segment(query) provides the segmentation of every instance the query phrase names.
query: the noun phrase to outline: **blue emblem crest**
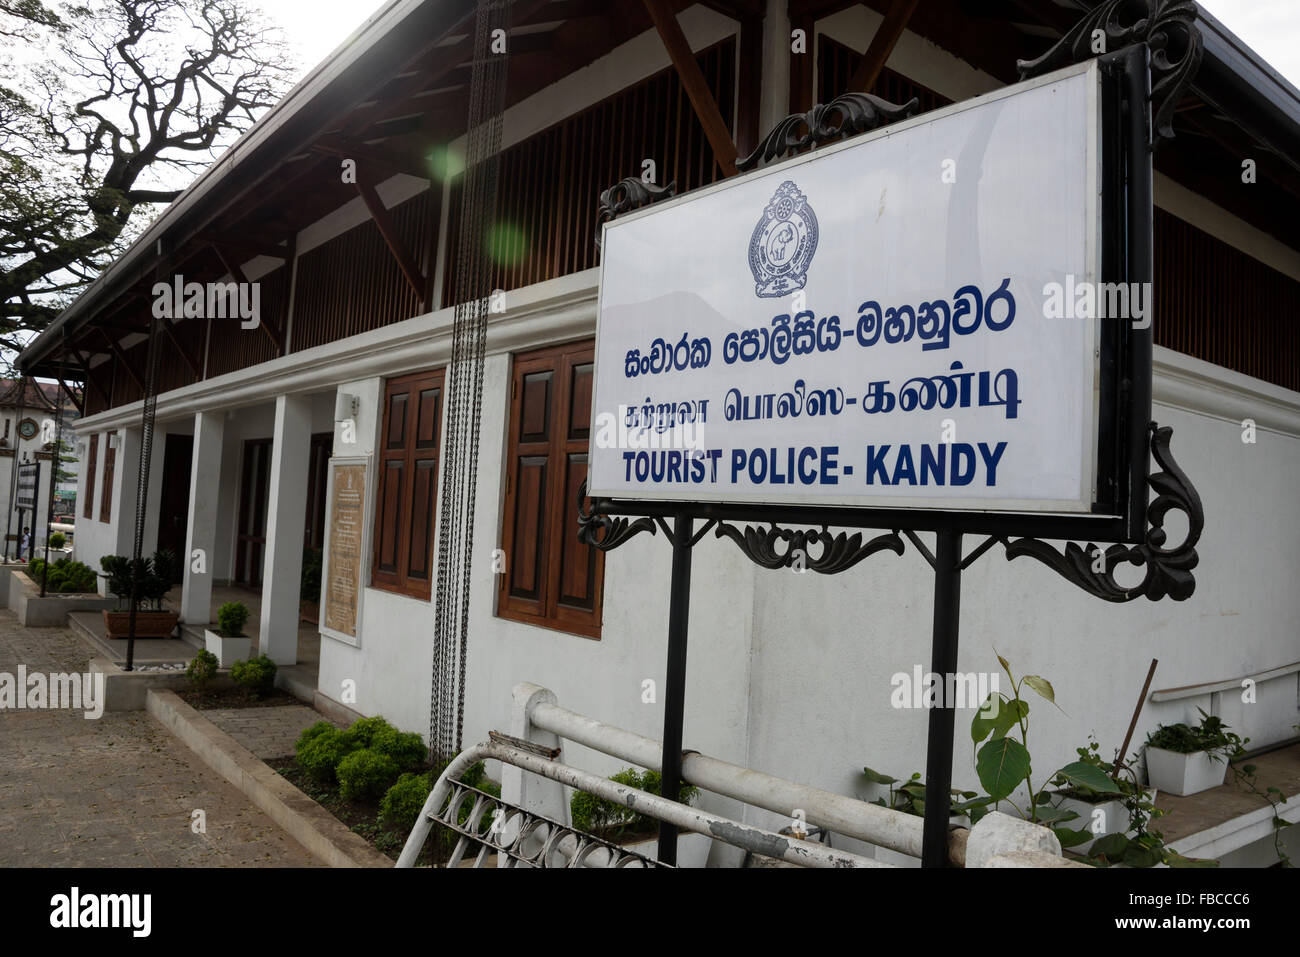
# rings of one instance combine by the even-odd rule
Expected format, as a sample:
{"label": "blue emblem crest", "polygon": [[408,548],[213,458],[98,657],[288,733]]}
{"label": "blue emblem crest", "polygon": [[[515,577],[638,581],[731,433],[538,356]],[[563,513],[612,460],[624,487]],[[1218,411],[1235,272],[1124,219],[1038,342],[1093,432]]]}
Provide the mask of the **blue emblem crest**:
{"label": "blue emblem crest", "polygon": [[818,245],[819,233],[817,219],[805,196],[792,181],[785,181],[778,189],[765,209],[752,235],[749,247],[749,262],[756,284],[756,295],[763,298],[776,298],[804,288],[809,267]]}

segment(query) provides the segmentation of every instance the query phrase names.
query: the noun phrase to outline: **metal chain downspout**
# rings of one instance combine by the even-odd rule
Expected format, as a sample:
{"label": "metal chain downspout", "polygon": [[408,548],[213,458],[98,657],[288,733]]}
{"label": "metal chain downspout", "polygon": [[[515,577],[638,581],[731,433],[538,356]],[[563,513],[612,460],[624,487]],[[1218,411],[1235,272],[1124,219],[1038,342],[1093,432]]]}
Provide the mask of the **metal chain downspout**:
{"label": "metal chain downspout", "polygon": [[138,608],[145,520],[147,504],[156,404],[156,385],[160,327],[161,320],[152,309],[148,339],[145,387],[141,423],[141,436],[131,573],[131,594],[127,652],[125,671],[132,671],[137,612]]}
{"label": "metal chain downspout", "polygon": [[455,311],[445,433],[443,440],[442,505],[439,516],[433,668],[431,685],[429,745],[433,758],[449,758],[461,747],[464,703],[471,569],[486,327],[490,305],[491,260],[486,235],[495,218],[508,54],[493,47],[508,41],[510,0],[478,0],[468,123],[466,163],[461,198],[460,235],[457,250]]}

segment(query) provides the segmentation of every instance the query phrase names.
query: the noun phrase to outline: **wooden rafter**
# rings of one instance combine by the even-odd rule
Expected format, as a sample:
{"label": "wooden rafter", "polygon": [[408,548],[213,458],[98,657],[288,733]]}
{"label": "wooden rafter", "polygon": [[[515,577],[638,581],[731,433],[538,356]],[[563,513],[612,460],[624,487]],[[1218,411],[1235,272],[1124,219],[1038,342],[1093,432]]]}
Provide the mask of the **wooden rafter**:
{"label": "wooden rafter", "polygon": [[144,380],[135,368],[131,365],[124,352],[117,343],[101,327],[99,331],[110,351],[116,358],[119,363],[126,371],[144,393],[148,391]]}
{"label": "wooden rafter", "polygon": [[381,170],[391,173],[404,173],[426,179],[430,178],[429,171],[418,161],[407,155],[372,144],[363,143],[336,136],[325,136],[311,146],[315,151],[345,159],[351,159],[377,165]]}
{"label": "wooden rafter", "polygon": [[713,150],[715,159],[726,176],[735,175],[738,151],[701,69],[668,0],[642,0],[667,51]]}
{"label": "wooden rafter", "polygon": [[164,318],[159,320],[160,327],[194,374],[197,379],[202,379],[201,368],[181,342],[172,327],[172,320]]}
{"label": "wooden rafter", "polygon": [[366,176],[358,176],[356,186],[380,232],[407,280],[418,297],[423,298],[425,294],[425,278],[416,263],[383,202],[372,184]]}
{"label": "wooden rafter", "polygon": [[64,392],[77,410],[79,415],[84,415],[84,394],[79,397],[69,386],[63,377],[59,377],[58,381]]}
{"label": "wooden rafter", "polygon": [[[237,260],[229,254],[219,245],[212,245],[214,250],[225,268],[234,281],[243,284],[250,283]],[[267,317],[259,316],[259,326],[270,339],[276,350],[277,357],[283,356],[283,337],[281,331],[275,328],[273,323],[269,322]]]}
{"label": "wooden rafter", "polygon": [[873,38],[849,84],[848,92],[870,92],[917,7],[919,0],[893,0],[889,12],[877,29]]}

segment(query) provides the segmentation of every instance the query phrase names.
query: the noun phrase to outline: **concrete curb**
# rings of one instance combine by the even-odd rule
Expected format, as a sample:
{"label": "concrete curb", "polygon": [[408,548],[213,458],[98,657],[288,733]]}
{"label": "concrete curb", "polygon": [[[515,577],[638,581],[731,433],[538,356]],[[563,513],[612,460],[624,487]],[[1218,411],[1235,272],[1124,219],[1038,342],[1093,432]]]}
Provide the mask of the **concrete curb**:
{"label": "concrete curb", "polygon": [[236,787],[319,860],[332,867],[393,867],[394,863],[313,800],[298,789],[172,692],[167,690],[149,689],[145,709],[197,754],[206,764]]}

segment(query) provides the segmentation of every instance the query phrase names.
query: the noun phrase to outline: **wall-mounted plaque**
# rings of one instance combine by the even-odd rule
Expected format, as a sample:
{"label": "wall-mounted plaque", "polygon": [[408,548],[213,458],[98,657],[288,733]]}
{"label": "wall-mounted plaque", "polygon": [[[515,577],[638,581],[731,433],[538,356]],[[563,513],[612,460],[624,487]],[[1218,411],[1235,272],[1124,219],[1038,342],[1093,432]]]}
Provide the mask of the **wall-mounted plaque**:
{"label": "wall-mounted plaque", "polygon": [[322,615],[320,625],[322,633],[357,646],[360,635],[360,605],[362,597],[367,499],[368,460],[364,458],[333,458],[330,463],[328,528],[322,573]]}

